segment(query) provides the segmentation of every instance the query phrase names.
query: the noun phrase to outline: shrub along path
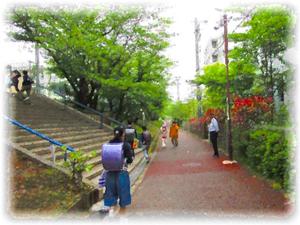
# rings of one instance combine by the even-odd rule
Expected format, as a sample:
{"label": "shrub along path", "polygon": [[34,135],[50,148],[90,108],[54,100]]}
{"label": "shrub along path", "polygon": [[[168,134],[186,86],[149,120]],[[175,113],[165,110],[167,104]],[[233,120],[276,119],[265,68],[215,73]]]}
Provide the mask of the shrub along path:
{"label": "shrub along path", "polygon": [[179,139],[179,146],[175,147],[171,146],[170,139],[166,148],[159,150],[156,156],[150,164],[144,176],[143,180],[134,193],[131,206],[126,210],[125,217],[129,218],[133,218],[141,216],[147,216],[147,218],[157,218],[157,216],[169,216],[174,215],[178,216],[193,215],[224,216],[232,215],[243,216],[262,216],[281,217],[287,214],[290,207],[287,200],[282,192],[272,189],[271,185],[262,179],[251,175],[245,168],[238,164],[229,165],[225,165],[221,162],[228,158],[222,154],[219,158],[212,158],[213,151],[211,145],[207,141],[199,139],[196,135],[181,131]]}

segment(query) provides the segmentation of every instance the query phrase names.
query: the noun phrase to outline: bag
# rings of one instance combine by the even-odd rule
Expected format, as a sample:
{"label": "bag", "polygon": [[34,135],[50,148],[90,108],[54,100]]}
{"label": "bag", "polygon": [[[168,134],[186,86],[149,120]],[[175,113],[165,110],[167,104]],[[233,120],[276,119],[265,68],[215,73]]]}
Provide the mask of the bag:
{"label": "bag", "polygon": [[132,143],[134,141],[135,135],[135,129],[133,128],[126,128],[125,131],[125,141],[129,143]]}
{"label": "bag", "polygon": [[139,140],[135,138],[134,137],[133,146],[132,144],[132,149],[134,149],[138,148],[139,144]]}
{"label": "bag", "polygon": [[108,171],[104,170],[103,171],[99,178],[99,187],[101,188],[105,187],[106,179],[107,172]]}
{"label": "bag", "polygon": [[105,170],[112,171],[119,171],[123,169],[124,159],[123,143],[104,143],[102,147],[102,163]]}
{"label": "bag", "polygon": [[23,81],[23,85],[30,85],[34,83],[34,81],[28,76],[24,76]]}

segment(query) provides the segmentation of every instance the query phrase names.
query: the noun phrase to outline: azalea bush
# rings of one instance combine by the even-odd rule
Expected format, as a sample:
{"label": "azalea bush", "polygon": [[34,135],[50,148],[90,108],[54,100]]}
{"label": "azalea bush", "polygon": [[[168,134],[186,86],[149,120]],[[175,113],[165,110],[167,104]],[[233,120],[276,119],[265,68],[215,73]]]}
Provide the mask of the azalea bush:
{"label": "azalea bush", "polygon": [[222,130],[222,133],[219,139],[223,139],[224,132],[225,126],[225,114],[223,110],[221,109],[213,108],[209,108],[204,114],[202,117],[198,118],[194,117],[194,118],[189,119],[188,124],[189,130],[197,134],[202,138],[207,139],[208,137],[208,127],[207,127],[210,121],[210,115],[214,114],[219,123],[220,130]]}
{"label": "azalea bush", "polygon": [[261,123],[265,123],[271,120],[271,115],[273,104],[273,98],[271,97],[253,96],[245,98],[237,97],[234,98],[232,110],[232,121],[234,125],[235,126],[242,127],[248,129],[254,126]]}
{"label": "azalea bush", "polygon": [[233,106],[231,111],[233,128],[232,132],[233,140],[233,146],[235,150],[236,154],[239,154],[239,156],[247,158],[246,151],[247,147],[249,143],[249,132],[251,132],[253,127],[260,124],[265,124],[271,121],[271,113],[273,105],[273,100],[271,97],[267,97],[259,96],[255,95],[255,96],[244,97],[244,98],[237,96],[233,97]]}

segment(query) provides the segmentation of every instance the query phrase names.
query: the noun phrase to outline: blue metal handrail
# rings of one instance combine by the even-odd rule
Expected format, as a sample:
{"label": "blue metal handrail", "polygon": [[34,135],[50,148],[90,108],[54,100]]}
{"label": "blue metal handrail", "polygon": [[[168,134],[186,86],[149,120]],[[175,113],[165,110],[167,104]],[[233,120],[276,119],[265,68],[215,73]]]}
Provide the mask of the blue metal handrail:
{"label": "blue metal handrail", "polygon": [[[73,152],[75,151],[75,149],[67,145],[62,144],[62,143],[47,136],[25,125],[21,123],[16,120],[12,119],[7,116],[4,115],[4,118],[10,122],[14,125],[15,125],[20,128],[45,140],[46,140],[52,144],[57,146],[60,147],[65,146],[68,151]],[[66,151],[64,158],[65,161],[67,158],[67,153]]]}
{"label": "blue metal handrail", "polygon": [[[100,128],[103,128],[103,124],[104,114],[98,111],[83,104],[77,101],[71,99],[68,95],[64,95],[64,94],[54,90],[52,90],[44,86],[38,85],[40,86],[36,86],[37,89],[44,89],[48,91],[50,91],[59,96],[63,98],[65,102],[67,100],[87,110],[100,116]],[[106,117],[108,120],[121,126],[125,126],[124,124],[118,121],[111,117]]]}

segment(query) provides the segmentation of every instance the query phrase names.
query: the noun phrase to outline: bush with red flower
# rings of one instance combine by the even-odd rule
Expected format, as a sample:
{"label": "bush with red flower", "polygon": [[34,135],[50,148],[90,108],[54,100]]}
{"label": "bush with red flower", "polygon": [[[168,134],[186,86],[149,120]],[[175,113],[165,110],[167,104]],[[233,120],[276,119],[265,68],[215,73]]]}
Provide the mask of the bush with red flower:
{"label": "bush with red flower", "polygon": [[245,98],[237,97],[234,98],[234,100],[232,110],[232,120],[235,125],[240,126],[247,128],[249,128],[261,122],[266,122],[271,119],[271,114],[273,101],[272,97],[253,96]]}
{"label": "bush with red flower", "polygon": [[211,108],[209,109],[205,112],[204,116],[199,118],[199,121],[201,125],[208,124],[210,121],[210,116],[213,115],[214,115],[214,116],[219,122],[224,121],[225,117],[225,114],[223,110],[221,109],[217,109]]}

